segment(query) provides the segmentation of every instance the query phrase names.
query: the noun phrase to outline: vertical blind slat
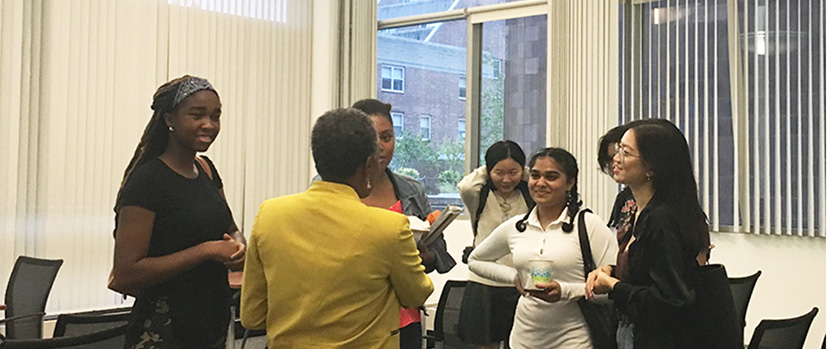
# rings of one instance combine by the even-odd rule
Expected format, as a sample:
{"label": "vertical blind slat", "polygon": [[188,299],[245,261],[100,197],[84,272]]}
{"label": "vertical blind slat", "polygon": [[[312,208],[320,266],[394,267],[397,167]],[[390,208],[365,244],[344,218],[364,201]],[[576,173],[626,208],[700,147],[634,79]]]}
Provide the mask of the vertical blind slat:
{"label": "vertical blind slat", "polygon": [[[719,161],[712,161],[712,194],[712,205],[713,209],[711,210],[712,224],[715,229],[719,229],[720,225],[720,205],[719,201],[720,185],[720,180]],[[715,99],[713,110],[713,149],[710,156],[707,156],[707,160],[716,154],[720,154],[719,149],[719,120],[717,99]],[[708,60],[708,26],[709,28],[708,15],[709,11],[708,6],[708,0],[705,1],[707,5],[705,11],[707,19],[704,24],[707,32],[704,47],[705,51],[704,56]],[[707,92],[705,94],[707,101],[706,107],[702,109],[704,113],[709,113],[708,101],[709,97],[708,90],[708,82],[705,84]],[[717,74],[719,68],[717,59],[713,59],[713,73]],[[713,18],[718,19],[718,8],[717,3],[713,7]],[[717,23],[713,24],[713,36],[718,38]],[[718,58],[718,48],[716,43],[713,48],[713,56]],[[714,84],[713,89],[714,96],[718,96],[718,84]],[[708,65],[704,64],[706,71],[706,81],[708,81]]]}
{"label": "vertical blind slat", "polygon": [[812,2],[808,2],[809,8],[807,15],[807,39],[808,47],[807,62],[808,98],[807,119],[807,161],[807,217],[806,236],[816,236],[815,231],[815,187],[814,170],[815,166],[814,161],[814,140],[813,136],[814,132],[813,125],[813,90],[812,27],[813,16],[812,15]]}
{"label": "vertical blind slat", "polygon": [[[793,190],[792,186],[794,181],[792,178],[792,166],[793,162],[792,149],[792,131],[793,127],[792,116],[792,69],[791,54],[788,52],[786,56],[787,75],[786,80],[787,85],[786,92],[786,124],[787,128],[786,137],[786,144],[787,164],[789,164],[788,173],[785,177],[787,186],[787,198],[793,198]],[[793,216],[794,205],[792,200],[788,200],[786,207],[786,235],[792,235],[794,231]],[[787,20],[787,48],[791,47],[790,34],[792,31],[790,16],[790,2],[787,2],[786,16]]]}
{"label": "vertical blind slat", "polygon": [[[759,114],[759,118],[763,123],[763,128],[764,142],[761,142],[763,147],[760,159],[766,160],[760,160],[763,164],[762,172],[758,173],[758,177],[762,178],[763,182],[762,184],[764,189],[762,197],[763,201],[764,214],[763,219],[764,222],[763,227],[765,233],[771,233],[771,208],[769,203],[771,202],[770,189],[770,172],[770,151],[769,147],[771,142],[770,133],[770,119],[769,62],[772,53],[770,52],[769,27],[769,11],[766,11],[769,5],[768,0],[764,3],[763,20],[763,35],[765,54],[763,58],[764,72],[763,88],[764,86],[763,113]],[[761,176],[761,173],[766,174]]]}
{"label": "vertical blind slat", "polygon": [[[803,235],[804,219],[804,214],[803,195],[804,191],[803,182],[803,163],[802,138],[803,134],[802,85],[802,74],[797,74],[797,118],[797,178],[797,235]],[[802,28],[801,22],[803,16],[798,16],[797,24],[799,36],[798,35],[797,56],[797,71],[802,72],[802,49],[800,32]],[[797,1],[798,10],[802,9],[800,0]]]}
{"label": "vertical blind slat", "polygon": [[[780,15],[780,1],[776,1],[775,40],[776,53],[774,54],[775,58],[775,107],[775,127],[774,132],[776,141],[774,155],[775,178],[782,178],[781,170],[783,166],[781,162],[781,121],[782,117],[781,112],[781,75],[780,71],[781,61],[780,56],[777,52],[781,46]],[[782,226],[781,222],[783,217],[782,204],[782,184],[780,181],[775,184],[776,189],[774,194],[775,198],[775,209],[774,211],[776,216],[774,230],[780,234]]]}
{"label": "vertical blind slat", "polygon": [[[703,212],[707,213],[713,228],[717,230],[717,225],[713,221],[717,215],[717,205],[714,210],[710,200],[711,186],[712,179],[717,178],[717,176],[709,176],[710,159],[709,150],[709,117],[706,108],[701,109],[697,107],[701,103],[697,97],[699,83],[694,83],[695,87],[695,115],[693,115],[696,125],[701,118],[703,119],[703,144],[696,148],[695,158],[699,159],[703,157],[703,172],[698,171],[698,182],[701,183],[700,187],[703,194]],[[695,0],[695,51],[694,55],[695,59],[695,82],[700,80],[698,65],[700,50],[698,47],[697,30],[699,23],[698,1]],[[717,137],[713,137],[712,141],[717,143]],[[703,25],[708,26],[708,22],[704,22]]]}
{"label": "vertical blind slat", "polygon": [[[818,236],[826,237],[826,196],[826,186],[825,179],[827,178],[826,173],[826,149],[825,151],[826,144],[818,144],[819,154],[818,159],[825,159],[818,164],[819,170],[819,197],[825,199],[819,201],[819,222],[818,226],[819,232]],[[818,117],[819,121],[819,138],[826,141],[826,81],[825,73],[826,75],[826,63],[820,63],[819,65],[819,113]],[[819,31],[820,57],[826,57],[826,42],[827,38],[826,33],[826,1],[819,2],[820,9],[819,22]]]}

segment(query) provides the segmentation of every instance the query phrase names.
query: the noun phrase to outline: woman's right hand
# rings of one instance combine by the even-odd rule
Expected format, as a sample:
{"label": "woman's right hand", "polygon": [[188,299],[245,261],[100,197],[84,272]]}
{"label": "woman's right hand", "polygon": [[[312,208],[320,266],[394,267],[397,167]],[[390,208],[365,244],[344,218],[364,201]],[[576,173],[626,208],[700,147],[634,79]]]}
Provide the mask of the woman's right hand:
{"label": "woman's right hand", "polygon": [[589,273],[589,274],[586,280],[585,293],[585,297],[588,299],[594,299],[594,290],[596,286],[599,275],[597,274],[602,273],[606,275],[610,275],[612,271],[612,267],[609,265],[605,265],[600,267]]}
{"label": "woman's right hand", "polygon": [[224,263],[232,260],[232,256],[238,251],[238,244],[229,234],[225,233],[222,240],[207,241],[201,244],[206,248],[206,253],[209,259]]}

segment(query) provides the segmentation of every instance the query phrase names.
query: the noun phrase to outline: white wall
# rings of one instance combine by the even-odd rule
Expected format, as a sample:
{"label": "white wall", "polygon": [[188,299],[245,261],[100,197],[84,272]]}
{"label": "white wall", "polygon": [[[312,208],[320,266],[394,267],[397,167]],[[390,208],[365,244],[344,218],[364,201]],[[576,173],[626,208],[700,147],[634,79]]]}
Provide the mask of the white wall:
{"label": "white wall", "polygon": [[804,348],[819,348],[826,332],[826,239],[816,238],[781,236],[752,235],[732,233],[712,233],[711,238],[716,247],[712,252],[711,262],[725,264],[729,276],[747,276],[761,269],[762,273],[751,298],[746,317],[747,325],[745,332],[745,339],[748,343],[754,329],[762,319],[777,319],[794,317],[805,314],[815,305],[820,310],[812,325]]}
{"label": "white wall", "polygon": [[[720,263],[725,265],[730,276],[745,276],[762,269],[762,274],[759,279],[751,299],[746,318],[747,326],[744,339],[748,343],[754,329],[761,319],[774,319],[794,317],[808,312],[814,306],[818,306],[820,310],[812,325],[804,348],[819,348],[826,331],[826,308],[825,304],[826,282],[826,253],[825,239],[819,238],[750,235],[733,233],[713,233],[711,239],[716,246],[712,254],[712,263]],[[461,250],[471,243],[472,235],[469,220],[460,218],[449,226],[445,232],[445,237],[449,251],[459,264],[447,274],[440,275],[436,273],[429,274],[435,285],[435,291],[426,302],[433,314],[441,291],[446,280],[466,280],[468,271],[466,264],[461,263]],[[431,328],[434,317],[427,317],[427,327]]]}

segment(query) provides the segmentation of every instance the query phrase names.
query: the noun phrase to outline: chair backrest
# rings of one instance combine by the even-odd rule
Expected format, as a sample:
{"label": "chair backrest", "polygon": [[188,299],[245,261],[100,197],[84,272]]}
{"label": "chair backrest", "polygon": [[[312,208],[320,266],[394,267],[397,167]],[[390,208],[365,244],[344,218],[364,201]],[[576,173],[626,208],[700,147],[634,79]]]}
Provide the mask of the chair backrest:
{"label": "chair backrest", "polygon": [[449,280],[445,283],[436,311],[435,326],[435,336],[438,341],[442,342],[444,348],[465,348],[463,341],[458,337],[457,332],[460,310],[465,288],[468,281]]}
{"label": "chair backrest", "polygon": [[818,312],[818,308],[814,307],[811,311],[804,315],[792,319],[772,320],[762,320],[755,329],[748,348],[751,349],[764,349],[768,348],[785,349],[801,349],[805,341],[808,331],[813,320]]}
{"label": "chair backrest", "polygon": [[[100,311],[87,312],[71,314],[60,314],[57,319],[54,331],[53,337],[69,337],[98,332],[127,324],[130,317],[131,308],[117,308]],[[123,346],[124,337],[116,337],[111,341],[113,348]]]}
{"label": "chair backrest", "polygon": [[[103,349],[122,348],[124,340],[123,337],[126,331],[128,325],[125,324],[114,328],[110,328],[102,331],[75,336],[43,339],[12,339],[0,342],[0,349],[13,349],[24,348],[28,349],[57,348],[67,349],[71,348],[98,349]],[[111,341],[114,338],[120,338],[120,346]]]}
{"label": "chair backrest", "polygon": [[[16,262],[8,283],[5,295],[6,310],[5,315],[6,319],[34,314],[44,314],[46,303],[58,271],[64,260],[50,260],[19,256]],[[42,316],[38,316],[14,321],[6,321],[6,338],[13,339],[42,338]]]}
{"label": "chair backrest", "polygon": [[745,318],[751,296],[758,279],[761,274],[760,270],[750,276],[734,278],[729,278],[729,281],[733,297],[736,311],[738,317],[741,322],[742,327],[746,326]]}

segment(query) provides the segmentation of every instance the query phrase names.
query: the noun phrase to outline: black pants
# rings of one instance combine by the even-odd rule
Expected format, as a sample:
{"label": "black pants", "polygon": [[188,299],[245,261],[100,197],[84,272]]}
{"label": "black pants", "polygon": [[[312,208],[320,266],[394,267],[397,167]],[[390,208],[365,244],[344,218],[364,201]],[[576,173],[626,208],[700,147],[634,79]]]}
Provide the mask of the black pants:
{"label": "black pants", "polygon": [[422,328],[420,322],[415,322],[406,326],[400,330],[400,349],[420,349],[422,346]]}

